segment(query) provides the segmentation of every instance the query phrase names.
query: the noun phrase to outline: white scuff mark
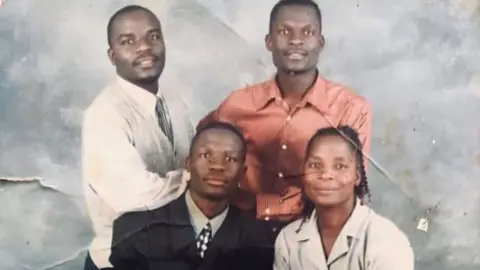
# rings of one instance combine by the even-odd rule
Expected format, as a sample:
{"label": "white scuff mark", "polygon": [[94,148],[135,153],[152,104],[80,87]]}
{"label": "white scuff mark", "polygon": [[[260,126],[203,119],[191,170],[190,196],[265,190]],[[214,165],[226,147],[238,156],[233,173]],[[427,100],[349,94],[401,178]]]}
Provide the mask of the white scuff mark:
{"label": "white scuff mark", "polygon": [[[59,261],[55,262],[50,265],[36,270],[49,270],[65,264],[75,260],[81,255],[88,250],[88,247],[84,247],[72,255],[65,258]],[[22,268],[28,270],[32,270],[34,269],[27,265],[22,265]]]}
{"label": "white scuff mark", "polygon": [[[42,177],[8,177],[0,176],[0,182],[20,183],[30,183],[35,182],[41,185],[42,187],[54,190],[60,192],[61,192],[58,188],[52,185],[46,184]],[[3,189],[0,190],[1,191],[3,191]]]}
{"label": "white scuff mark", "polygon": [[417,229],[422,231],[426,232],[428,231],[429,223],[428,219],[426,218],[421,218],[418,223],[417,225]]}

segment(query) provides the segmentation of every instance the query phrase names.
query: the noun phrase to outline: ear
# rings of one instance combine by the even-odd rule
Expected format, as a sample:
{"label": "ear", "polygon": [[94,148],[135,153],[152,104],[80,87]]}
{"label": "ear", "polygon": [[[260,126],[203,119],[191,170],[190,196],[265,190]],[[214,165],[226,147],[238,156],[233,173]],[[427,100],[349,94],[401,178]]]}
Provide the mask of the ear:
{"label": "ear", "polygon": [[190,156],[187,156],[186,160],[185,161],[185,165],[186,171],[190,173],[191,171],[191,160]]}
{"label": "ear", "polygon": [[108,56],[110,61],[112,65],[115,65],[115,54],[111,48],[110,47],[107,51]]}
{"label": "ear", "polygon": [[324,36],[323,33],[320,37],[320,51],[324,51],[323,50],[325,46],[326,41]]}
{"label": "ear", "polygon": [[238,177],[239,181],[238,179],[237,187],[240,188],[241,188],[241,184],[243,181],[245,177],[247,169],[247,166],[244,165],[240,170]]}
{"label": "ear", "polygon": [[359,186],[361,182],[361,175],[359,171],[360,170],[357,170],[356,175],[357,177],[355,182],[355,186]]}
{"label": "ear", "polygon": [[265,36],[265,45],[268,51],[272,52],[273,49],[272,38],[270,34],[270,33]]}

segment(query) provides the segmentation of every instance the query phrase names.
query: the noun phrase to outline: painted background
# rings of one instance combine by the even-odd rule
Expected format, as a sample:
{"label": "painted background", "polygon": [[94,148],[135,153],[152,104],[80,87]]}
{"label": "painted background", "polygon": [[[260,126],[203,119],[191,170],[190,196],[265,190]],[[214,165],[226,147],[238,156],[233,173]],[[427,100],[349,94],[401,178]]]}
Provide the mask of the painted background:
{"label": "painted background", "polygon": [[[83,111],[105,83],[113,78],[113,69],[107,60],[106,23],[110,15],[125,4],[137,3],[149,7],[160,16],[166,32],[167,52],[167,67],[161,81],[163,91],[178,91],[190,104],[189,114],[195,121],[217,105],[232,89],[269,78],[273,73],[270,58],[263,46],[263,37],[267,30],[269,12],[276,0],[157,0],[153,1],[91,0],[72,1],[62,0],[0,0],[0,62],[0,178],[5,178],[0,183],[0,270],[81,269],[86,249],[92,235],[82,195],[79,161],[79,137]],[[374,109],[374,132],[372,144],[372,157],[375,165],[369,175],[374,209],[395,221],[410,236],[416,255],[418,270],[480,269],[480,131],[479,126],[480,104],[480,2],[473,0],[324,0],[319,2],[324,14],[324,32],[328,43],[318,65],[323,75],[352,87],[371,101]],[[416,229],[421,217],[429,219],[427,232]]]}

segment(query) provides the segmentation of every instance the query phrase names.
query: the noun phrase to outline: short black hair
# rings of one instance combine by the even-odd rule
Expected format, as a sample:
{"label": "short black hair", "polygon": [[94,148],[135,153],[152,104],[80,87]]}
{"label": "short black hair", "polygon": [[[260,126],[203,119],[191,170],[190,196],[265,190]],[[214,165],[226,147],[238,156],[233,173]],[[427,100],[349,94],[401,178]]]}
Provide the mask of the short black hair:
{"label": "short black hair", "polygon": [[[306,157],[308,157],[310,153],[315,142],[319,139],[323,137],[330,136],[337,136],[343,138],[348,144],[351,150],[355,153],[356,159],[357,167],[360,177],[360,184],[354,188],[355,195],[362,200],[367,195],[370,201],[371,197],[369,187],[367,179],[364,161],[364,156],[362,150],[362,145],[360,141],[358,133],[354,129],[349,126],[340,126],[338,127],[329,127],[317,130],[315,134],[311,138],[308,143],[306,149]],[[304,192],[303,197],[304,206],[303,213],[303,218],[309,218],[315,207],[312,201],[309,200]]]}
{"label": "short black hair", "polygon": [[152,15],[155,17],[157,16],[150,10],[149,9],[139,5],[128,5],[116,11],[110,18],[107,25],[107,41],[109,46],[111,47],[112,45],[111,34],[112,36],[113,27],[116,20],[121,16],[130,13],[138,11],[143,11]]}
{"label": "short black hair", "polygon": [[271,32],[273,27],[273,24],[277,16],[279,11],[284,7],[296,5],[304,6],[312,8],[315,12],[317,16],[320,27],[322,26],[322,16],[321,11],[318,5],[315,1],[311,0],[281,0],[276,3],[272,9],[270,14],[269,25],[269,32]]}
{"label": "short black hair", "polygon": [[192,155],[193,149],[200,135],[209,130],[216,129],[220,129],[227,130],[231,132],[237,136],[240,140],[242,144],[242,158],[244,161],[246,156],[247,150],[247,142],[243,134],[238,127],[230,123],[221,121],[211,121],[203,125],[199,128],[194,136],[191,141],[190,147],[189,154]]}

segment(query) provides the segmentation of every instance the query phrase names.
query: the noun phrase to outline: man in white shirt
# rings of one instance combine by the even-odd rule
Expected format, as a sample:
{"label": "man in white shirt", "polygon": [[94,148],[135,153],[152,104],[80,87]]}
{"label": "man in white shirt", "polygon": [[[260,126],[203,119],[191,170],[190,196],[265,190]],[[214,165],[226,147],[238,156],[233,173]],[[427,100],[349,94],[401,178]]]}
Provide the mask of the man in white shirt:
{"label": "man in white shirt", "polygon": [[108,260],[111,250],[113,221],[123,213],[160,207],[179,197],[185,190],[187,177],[183,177],[183,169],[188,154],[190,141],[193,136],[193,127],[191,122],[186,116],[186,106],[180,98],[158,92],[158,80],[165,66],[165,47],[160,22],[153,12],[141,6],[131,5],[118,10],[111,18],[107,27],[109,48],[108,53],[111,62],[116,68],[117,80],[102,90],[85,112],[82,134],[82,159],[85,197],[95,233],[85,264],[85,270],[107,268],[112,267]]}

